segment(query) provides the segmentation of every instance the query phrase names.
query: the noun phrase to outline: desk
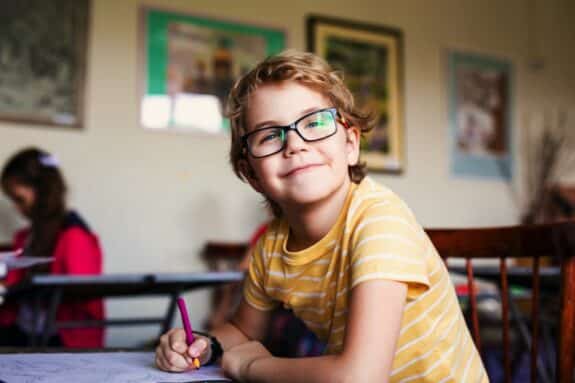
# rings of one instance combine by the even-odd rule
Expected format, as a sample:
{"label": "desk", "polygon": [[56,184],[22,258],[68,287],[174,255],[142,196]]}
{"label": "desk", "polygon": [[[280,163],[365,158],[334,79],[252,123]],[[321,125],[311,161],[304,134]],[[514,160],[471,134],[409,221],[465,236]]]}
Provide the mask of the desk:
{"label": "desk", "polygon": [[[85,276],[81,275],[40,275],[34,276],[25,283],[14,286],[6,290],[3,295],[7,302],[25,299],[31,299],[37,313],[47,301],[47,318],[42,336],[38,339],[31,339],[32,345],[45,345],[48,339],[48,335],[56,329],[86,327],[96,327],[114,325],[138,325],[161,324],[160,334],[167,331],[172,322],[176,306],[176,300],[182,292],[209,286],[216,286],[222,284],[241,281],[243,277],[243,272],[206,272],[204,273],[171,273],[149,274],[114,274]],[[56,315],[59,304],[63,300],[84,300],[98,298],[119,297],[154,296],[167,296],[171,298],[166,313],[163,317],[142,318],[142,317],[85,321],[76,321],[56,322]]]}
{"label": "desk", "polygon": [[147,383],[170,382],[232,382],[224,376],[220,366],[204,366],[198,370],[179,373],[169,373],[158,370],[154,365],[154,352],[93,352],[87,353],[81,352],[65,353],[33,353],[5,354],[0,357],[0,382],[21,383],[60,382],[73,382],[77,383],[98,382],[116,383],[139,382]]}

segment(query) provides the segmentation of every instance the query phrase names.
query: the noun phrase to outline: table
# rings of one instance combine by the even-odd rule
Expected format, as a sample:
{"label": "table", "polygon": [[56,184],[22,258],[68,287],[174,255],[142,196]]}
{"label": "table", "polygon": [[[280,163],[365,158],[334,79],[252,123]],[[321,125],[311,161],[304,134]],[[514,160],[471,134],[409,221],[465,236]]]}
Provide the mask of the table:
{"label": "table", "polygon": [[[51,333],[56,329],[86,327],[96,327],[114,325],[138,325],[161,324],[160,335],[168,330],[172,322],[176,306],[176,300],[183,292],[200,288],[214,286],[243,280],[244,272],[224,272],[128,274],[80,275],[35,275],[27,282],[8,288],[3,294],[6,302],[29,299],[33,302],[34,310],[38,313],[47,302],[47,314],[43,333],[40,338],[34,337],[31,340],[32,345],[45,345]],[[56,322],[56,314],[60,303],[64,300],[85,300],[97,298],[149,296],[163,296],[170,296],[170,301],[164,317],[138,317],[115,319],[76,321]]]}
{"label": "table", "polygon": [[63,353],[24,353],[4,354],[0,355],[0,382],[21,383],[64,382],[86,383],[91,382],[123,383],[130,382],[156,383],[161,382],[232,382],[227,379],[219,366],[204,366],[197,370],[180,373],[169,373],[158,370],[154,365],[154,352],[73,352],[67,351]]}

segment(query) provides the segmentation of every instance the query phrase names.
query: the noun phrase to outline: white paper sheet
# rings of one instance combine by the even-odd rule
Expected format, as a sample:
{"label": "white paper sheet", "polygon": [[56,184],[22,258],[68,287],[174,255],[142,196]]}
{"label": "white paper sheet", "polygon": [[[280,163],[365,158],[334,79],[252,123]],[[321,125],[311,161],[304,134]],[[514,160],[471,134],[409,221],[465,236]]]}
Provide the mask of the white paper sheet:
{"label": "white paper sheet", "polygon": [[197,370],[180,373],[169,373],[158,370],[154,365],[154,354],[150,352],[103,352],[99,353],[66,353],[0,354],[0,381],[7,383],[60,383],[64,382],[77,383],[140,383],[201,382],[232,381],[224,377],[219,367],[213,366],[204,366]]}
{"label": "white paper sheet", "polygon": [[18,252],[0,252],[0,264],[5,264],[8,270],[22,268],[30,267],[39,264],[48,263],[53,261],[55,259],[52,257],[39,257],[21,256],[17,256]]}

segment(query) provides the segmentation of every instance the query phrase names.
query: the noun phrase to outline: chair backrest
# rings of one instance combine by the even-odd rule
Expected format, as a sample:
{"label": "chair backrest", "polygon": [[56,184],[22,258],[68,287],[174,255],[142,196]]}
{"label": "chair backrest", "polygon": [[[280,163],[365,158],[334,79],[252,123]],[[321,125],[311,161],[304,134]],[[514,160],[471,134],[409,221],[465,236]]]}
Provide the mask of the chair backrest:
{"label": "chair backrest", "polygon": [[13,244],[9,243],[0,243],[0,252],[9,251],[10,251],[14,249]]}
{"label": "chair backrest", "polygon": [[245,255],[248,247],[248,242],[220,242],[208,241],[205,245],[202,251],[202,257],[207,262],[210,269],[213,270],[236,270],[237,266]]}
{"label": "chair backrest", "polygon": [[[492,228],[430,229],[426,231],[439,253],[449,266],[449,258],[465,258],[465,272],[467,276],[472,334],[478,348],[481,349],[476,284],[475,278],[479,276],[478,271],[479,267],[473,267],[472,259],[497,259],[495,269],[501,297],[505,382],[511,382],[510,316],[510,282],[527,281],[531,290],[531,333],[522,335],[530,340],[531,352],[531,382],[535,382],[538,375],[541,376],[541,360],[538,355],[538,342],[540,335],[540,297],[542,276],[555,283],[555,288],[560,281],[560,314],[557,338],[557,351],[556,371],[551,371],[555,381],[573,383],[573,363],[575,343],[575,221],[566,221],[548,224],[526,225]],[[553,273],[547,275],[541,272],[540,259],[547,256],[552,257],[553,262],[558,265],[555,269],[557,277],[553,279]],[[517,268],[508,262],[509,258],[531,258],[532,268]],[[554,271],[546,268],[542,271]]]}

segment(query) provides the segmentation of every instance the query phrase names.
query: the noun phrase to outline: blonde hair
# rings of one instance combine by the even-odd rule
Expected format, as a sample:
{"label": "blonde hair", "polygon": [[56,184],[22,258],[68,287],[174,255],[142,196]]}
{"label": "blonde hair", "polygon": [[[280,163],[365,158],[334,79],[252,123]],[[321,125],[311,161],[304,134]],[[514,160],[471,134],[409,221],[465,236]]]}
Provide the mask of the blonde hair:
{"label": "blonde hair", "polygon": [[[245,182],[247,175],[243,173],[247,171],[241,164],[244,159],[247,163],[247,153],[240,138],[247,133],[246,118],[249,96],[262,85],[287,81],[295,81],[317,91],[331,101],[333,105],[350,126],[358,128],[362,135],[370,131],[375,123],[375,116],[369,113],[363,113],[355,105],[353,96],[345,85],[341,74],[333,69],[322,59],[315,54],[291,50],[287,50],[277,55],[269,57],[260,63],[252,70],[236,81],[228,96],[226,108],[226,114],[231,124],[231,136],[230,161],[236,175]],[[365,176],[367,172],[364,163],[359,162],[349,167],[349,174],[352,182],[359,183]],[[281,210],[273,201],[267,198],[273,214],[277,217],[281,216]]]}

